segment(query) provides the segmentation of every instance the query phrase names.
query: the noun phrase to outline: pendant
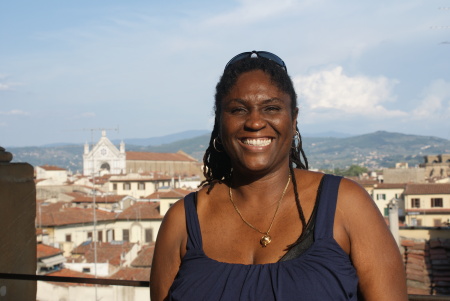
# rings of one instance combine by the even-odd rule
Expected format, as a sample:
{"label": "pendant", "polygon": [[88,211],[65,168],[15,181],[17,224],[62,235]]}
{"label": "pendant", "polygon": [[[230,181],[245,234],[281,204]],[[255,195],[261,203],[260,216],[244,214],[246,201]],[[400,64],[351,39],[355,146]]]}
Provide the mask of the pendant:
{"label": "pendant", "polygon": [[267,234],[265,234],[260,240],[260,245],[261,243],[262,247],[266,247],[271,241],[271,237]]}

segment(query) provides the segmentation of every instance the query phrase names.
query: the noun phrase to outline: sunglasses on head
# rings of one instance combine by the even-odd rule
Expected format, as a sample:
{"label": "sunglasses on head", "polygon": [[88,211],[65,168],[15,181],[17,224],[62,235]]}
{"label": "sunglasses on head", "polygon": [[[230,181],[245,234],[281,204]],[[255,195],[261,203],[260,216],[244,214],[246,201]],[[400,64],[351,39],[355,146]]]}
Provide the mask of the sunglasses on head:
{"label": "sunglasses on head", "polygon": [[274,62],[284,69],[287,73],[287,68],[284,62],[281,58],[274,54],[270,52],[264,51],[257,51],[253,50],[255,51],[241,53],[233,57],[226,65],[224,70],[225,70],[231,65],[243,59],[248,58],[253,56],[251,55],[256,55],[256,57],[264,58],[270,60]]}

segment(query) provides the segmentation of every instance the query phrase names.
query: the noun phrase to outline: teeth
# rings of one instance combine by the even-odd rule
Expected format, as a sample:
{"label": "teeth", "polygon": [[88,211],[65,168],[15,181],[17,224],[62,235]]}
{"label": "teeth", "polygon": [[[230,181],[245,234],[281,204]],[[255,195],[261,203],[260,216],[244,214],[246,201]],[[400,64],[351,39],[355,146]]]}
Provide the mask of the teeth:
{"label": "teeth", "polygon": [[272,140],[273,139],[262,138],[264,139],[244,139],[243,142],[244,144],[252,146],[266,146],[270,144]]}

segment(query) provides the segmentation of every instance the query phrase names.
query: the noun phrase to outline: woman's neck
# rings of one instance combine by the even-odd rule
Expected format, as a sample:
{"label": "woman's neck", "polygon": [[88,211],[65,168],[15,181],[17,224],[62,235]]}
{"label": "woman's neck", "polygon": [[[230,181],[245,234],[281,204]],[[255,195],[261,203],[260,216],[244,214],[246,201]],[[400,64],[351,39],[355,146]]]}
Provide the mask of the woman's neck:
{"label": "woman's neck", "polygon": [[[264,203],[270,205],[278,201],[291,176],[290,173],[289,166],[286,166],[286,168],[280,169],[272,173],[260,176],[252,174],[253,175],[243,174],[233,172],[230,185],[234,197],[239,204],[244,202],[249,204],[254,203],[258,204],[259,206]],[[289,191],[291,186],[290,184],[287,190]]]}

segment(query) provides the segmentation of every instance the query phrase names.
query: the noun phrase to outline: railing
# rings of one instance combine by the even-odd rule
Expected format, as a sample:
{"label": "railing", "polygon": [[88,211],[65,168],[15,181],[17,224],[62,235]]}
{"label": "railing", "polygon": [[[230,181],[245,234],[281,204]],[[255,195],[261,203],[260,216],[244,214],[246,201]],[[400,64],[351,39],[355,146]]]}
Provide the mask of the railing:
{"label": "railing", "polygon": [[[120,280],[116,279],[93,278],[73,277],[59,277],[55,276],[35,275],[20,274],[8,273],[0,273],[0,279],[21,280],[44,281],[52,282],[75,283],[83,284],[106,285],[124,286],[135,287],[149,287],[149,281]],[[445,300],[450,301],[450,296],[434,295],[408,295],[408,301],[432,301]]]}
{"label": "railing", "polygon": [[21,280],[44,281],[53,282],[76,283],[86,284],[109,285],[129,286],[134,287],[149,287],[149,281],[122,280],[115,279],[95,278],[73,277],[63,277],[55,276],[37,275],[21,274],[7,273],[0,273],[0,279]]}

